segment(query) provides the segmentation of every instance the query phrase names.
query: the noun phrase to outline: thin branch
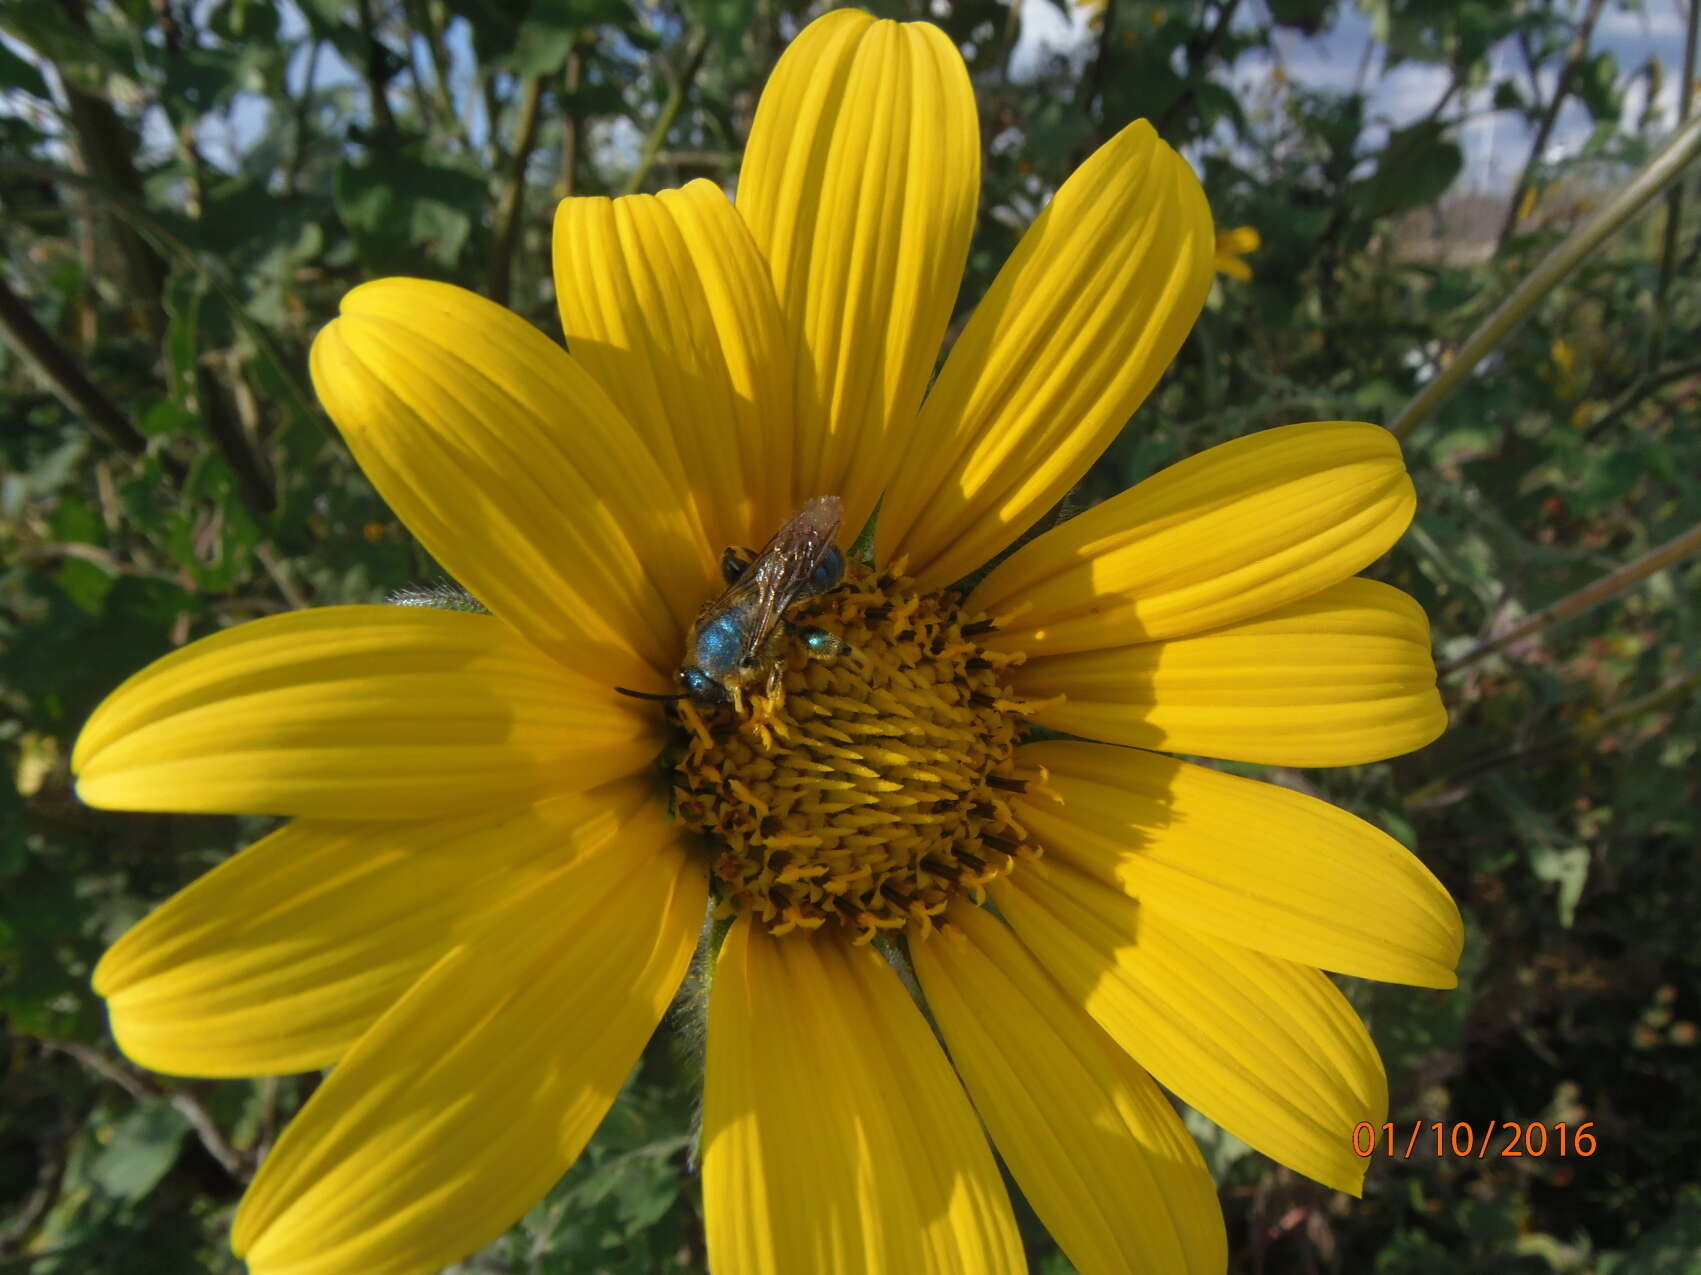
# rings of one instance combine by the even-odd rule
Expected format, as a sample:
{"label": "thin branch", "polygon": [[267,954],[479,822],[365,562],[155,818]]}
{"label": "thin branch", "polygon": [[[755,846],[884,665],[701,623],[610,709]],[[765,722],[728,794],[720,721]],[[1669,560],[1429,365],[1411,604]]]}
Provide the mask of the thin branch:
{"label": "thin branch", "polygon": [[1582,747],[1591,745],[1613,730],[1628,725],[1645,716],[1678,704],[1701,687],[1701,671],[1692,671],[1591,721],[1577,723],[1556,736],[1549,731],[1533,746],[1506,750],[1467,760],[1456,769],[1424,785],[1408,797],[1407,804],[1413,808],[1422,808],[1434,796],[1459,789],[1463,783],[1484,772],[1510,765],[1527,765],[1555,760]]}
{"label": "thin branch", "polygon": [[455,101],[451,76],[452,61],[444,38],[444,17],[441,7],[430,0],[412,0],[408,7],[413,24],[425,40],[432,67],[435,95],[455,137],[463,150],[470,153],[473,149],[466,122]]}
{"label": "thin branch", "polygon": [[202,257],[163,226],[137,197],[131,196],[93,177],[28,159],[15,159],[0,153],[0,176],[15,175],[47,182],[62,183],[88,191],[123,214],[123,221],[158,249],[203,274],[226,305],[234,323],[242,330],[288,391],[292,406],[301,417],[327,428],[293,369],[282,360],[267,329],[255,321],[228,281],[219,262]]}
{"label": "thin branch", "polygon": [[499,304],[507,305],[510,290],[512,255],[518,239],[525,206],[526,172],[536,144],[543,87],[543,76],[528,76],[522,87],[510,177],[501,198],[496,219],[496,230],[487,277],[487,295]]}
{"label": "thin branch", "polygon": [[[131,294],[142,304],[155,345],[161,344],[170,328],[163,300],[169,268],[157,240],[148,235],[135,210],[145,207],[140,176],[133,162],[134,141],[109,101],[79,89],[66,78],[63,85],[80,154],[97,190],[116,191],[121,199],[109,202],[110,217],[128,274]],[[197,402],[207,429],[235,475],[241,499],[258,516],[275,508],[275,497],[257,456],[231,417],[220,387],[204,369],[196,368]],[[88,26],[81,0],[62,0],[62,8],[87,32]],[[182,132],[178,140],[187,148],[192,173],[198,161],[191,133]],[[232,308],[239,321],[245,310],[238,301]],[[198,179],[191,182],[191,197],[197,198]],[[190,253],[198,270],[206,268]],[[99,423],[112,425],[110,417]]]}
{"label": "thin branch", "polygon": [[[1675,272],[1678,235],[1682,217],[1685,182],[1673,182],[1667,194],[1666,220],[1663,229],[1660,268],[1654,301],[1654,314],[1646,365],[1650,368],[1656,367],[1664,357],[1670,318],[1669,291]],[[1701,37],[1701,0],[1688,0],[1687,27],[1683,67],[1678,96],[1678,124],[1680,128],[1689,119],[1693,98],[1698,41]]]}
{"label": "thin branch", "polygon": [[311,602],[296,587],[290,575],[288,564],[277,552],[269,540],[263,540],[255,545],[254,552],[255,556],[267,573],[290,608],[300,610],[310,608]]}
{"label": "thin branch", "polygon": [[322,45],[320,39],[310,38],[301,96],[293,104],[289,140],[282,175],[283,190],[287,194],[294,193],[306,155],[309,117],[314,94]]}
{"label": "thin branch", "polygon": [[1642,171],[1549,254],[1469,338],[1447,366],[1417,393],[1389,429],[1398,437],[1405,438],[1444,401],[1470,375],[1480,361],[1499,346],[1553,288],[1565,279],[1603,242],[1659,194],[1701,151],[1701,118],[1681,127]]}
{"label": "thin branch", "polygon": [[1214,24],[1202,40],[1189,41],[1187,48],[1188,79],[1182,91],[1157,119],[1155,126],[1159,135],[1167,137],[1171,126],[1192,103],[1196,95],[1194,87],[1202,74],[1205,61],[1215,49],[1227,33],[1241,0],[1220,0]]}
{"label": "thin branch", "polygon": [[1552,96],[1544,111],[1528,158],[1513,191],[1497,242],[1497,251],[1502,250],[1516,229],[1525,192],[1528,188],[1536,166],[1545,150],[1563,104],[1569,94],[1571,82],[1586,56],[1594,28],[1604,7],[1605,0],[1588,0],[1588,5],[1572,39]]}
{"label": "thin branch", "polygon": [[357,11],[366,53],[363,70],[368,88],[375,125],[380,132],[390,134],[398,133],[396,121],[387,100],[387,90],[389,74],[388,52],[377,36],[377,24],[372,5],[374,0],[358,0]]}
{"label": "thin branch", "polygon": [[587,46],[575,43],[568,53],[564,71],[562,104],[563,108],[563,135],[560,162],[561,177],[558,188],[559,198],[572,198],[576,190],[576,172],[580,151],[582,125],[577,98],[583,76]]}
{"label": "thin branch", "polygon": [[1628,590],[1653,573],[1676,563],[1701,548],[1701,525],[1698,525],[1531,616],[1508,631],[1486,640],[1441,667],[1440,674],[1444,676],[1460,670],[1494,652],[1519,641],[1555,623],[1572,618]]}
{"label": "thin branch", "polygon": [[700,28],[692,38],[685,63],[643,145],[638,162],[622,189],[622,194],[637,193],[648,175],[667,135],[681,112],[705,57],[710,41],[708,30]]}
{"label": "thin branch", "polygon": [[246,1182],[252,1174],[242,1155],[232,1147],[206,1109],[193,1094],[185,1090],[167,1092],[149,1077],[108,1056],[98,1049],[80,1042],[45,1038],[38,1038],[45,1048],[65,1054],[119,1087],[135,1099],[163,1097],[186,1118],[204,1148],[236,1179]]}
{"label": "thin branch", "polygon": [[502,114],[503,102],[498,94],[496,73],[482,73],[480,88],[485,111],[486,135],[486,162],[489,169],[496,170],[505,166],[505,158],[501,145],[497,124]]}
{"label": "thin branch", "polygon": [[133,564],[121,561],[110,551],[97,545],[72,541],[45,541],[14,547],[15,561],[28,565],[52,565],[65,558],[75,558],[92,563],[111,575],[124,575],[176,583],[181,579],[179,570]]}
{"label": "thin branch", "polygon": [[1375,53],[1381,46],[1373,30],[1367,34],[1355,75],[1352,96],[1357,97],[1364,95],[1366,81]]}
{"label": "thin branch", "polygon": [[414,31],[404,34],[405,54],[404,65],[423,127],[429,133],[435,133],[441,124],[438,118],[438,103],[428,91],[425,78],[420,69]]}
{"label": "thin branch", "polygon": [[658,164],[676,167],[699,167],[711,169],[728,169],[737,164],[741,156],[736,151],[680,149],[659,151],[656,160]]}
{"label": "thin branch", "polygon": [[1585,441],[1592,441],[1640,404],[1669,385],[1693,376],[1701,376],[1701,357],[1673,365],[1641,376],[1607,406],[1597,418],[1588,425],[1583,434]]}
{"label": "thin branch", "polygon": [[233,413],[232,406],[224,387],[198,357],[194,371],[195,403],[199,414],[219,454],[229,467],[236,481],[237,494],[249,512],[262,519],[276,509],[276,496],[262,460]]}
{"label": "thin branch", "polygon": [[[1093,111],[1102,101],[1102,93],[1109,58],[1115,35],[1116,0],[1103,0],[1099,15],[1099,28],[1094,55],[1080,86],[1079,93],[1082,114],[1090,117]],[[1020,8],[1019,3],[1012,8]]]}
{"label": "thin branch", "polygon": [[148,450],[147,439],[118,408],[88,377],[79,362],[38,320],[4,278],[0,276],[0,332],[21,356],[29,362],[65,405],[86,420],[93,431],[111,445],[132,455],[143,456]]}
{"label": "thin branch", "polygon": [[[60,80],[77,149],[83,167],[94,180],[140,203],[142,196],[141,177],[132,160],[138,149],[136,140],[108,100],[85,91],[62,75]],[[127,219],[113,215],[106,219],[124,267],[129,293],[141,304],[149,329],[157,343],[164,336],[168,321],[161,300],[167,274],[166,263]],[[81,0],[61,0],[61,8],[91,43],[95,42]]]}

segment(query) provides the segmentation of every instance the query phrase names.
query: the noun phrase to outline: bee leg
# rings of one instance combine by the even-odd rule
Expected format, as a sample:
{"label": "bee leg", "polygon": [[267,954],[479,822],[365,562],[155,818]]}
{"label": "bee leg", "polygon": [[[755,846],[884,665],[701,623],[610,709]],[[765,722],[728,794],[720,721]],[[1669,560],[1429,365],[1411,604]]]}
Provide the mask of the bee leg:
{"label": "bee leg", "polygon": [[764,696],[772,703],[783,702],[784,689],[783,684],[783,666],[777,662],[768,668],[764,690]]}

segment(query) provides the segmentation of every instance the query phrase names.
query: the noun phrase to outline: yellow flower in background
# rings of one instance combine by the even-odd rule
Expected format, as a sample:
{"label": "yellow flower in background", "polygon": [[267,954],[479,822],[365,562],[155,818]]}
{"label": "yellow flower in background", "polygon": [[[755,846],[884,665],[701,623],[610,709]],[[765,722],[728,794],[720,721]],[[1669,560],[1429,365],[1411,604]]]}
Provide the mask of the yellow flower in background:
{"label": "yellow flower in background", "polygon": [[1254,226],[1242,226],[1234,229],[1218,231],[1216,235],[1214,267],[1217,272],[1248,283],[1253,277],[1253,271],[1243,258],[1261,248],[1261,236]]}
{"label": "yellow flower in background", "polygon": [[[1186,336],[1210,287],[1217,239],[1195,174],[1141,122],[1114,136],[1066,182],[1017,247],[933,380],[979,201],[979,129],[965,65],[941,31],[841,9],[808,26],[780,61],[754,121],[736,207],[704,181],[655,196],[568,200],[557,213],[554,273],[570,355],[517,316],[450,285],[391,278],[355,289],[313,347],[314,384],[355,456],[400,519],[490,612],[339,606],[258,620],[197,641],[130,678],[91,716],[72,759],[86,802],[119,809],[276,814],[294,819],[169,901],[114,945],[94,974],[125,1052],[160,1072],[231,1077],[334,1068],[264,1161],[238,1212],[232,1242],[256,1273],[427,1272],[489,1243],[534,1204],[580,1153],[679,987],[711,906],[728,921],[709,990],[703,1173],[710,1264],[723,1275],[1022,1271],[1022,1249],[987,1137],[1079,1271],[1222,1272],[1228,1259],[1213,1181],[1159,1084],[1276,1160],[1348,1193],[1362,1186],[1353,1126],[1385,1117],[1386,1079],[1365,1028],[1323,971],[1448,988],[1462,940],[1457,908],[1416,858],[1369,824],[1312,798],[1148,750],[1289,766],[1358,764],[1420,748],[1444,727],[1423,612],[1399,590],[1357,577],[1408,525],[1415,499],[1393,436],[1366,423],[1314,422],[1256,433],[1182,462],[1019,548],[965,595],[950,587],[1005,550],[1076,482],[1150,391]],[[871,556],[789,615],[850,645],[818,655],[800,627],[782,639],[783,684],[736,710],[642,703],[613,690],[670,686],[699,609],[722,593],[722,549],[763,544],[809,498],[841,498],[846,541],[878,510]],[[946,1050],[888,961],[906,953]]]}

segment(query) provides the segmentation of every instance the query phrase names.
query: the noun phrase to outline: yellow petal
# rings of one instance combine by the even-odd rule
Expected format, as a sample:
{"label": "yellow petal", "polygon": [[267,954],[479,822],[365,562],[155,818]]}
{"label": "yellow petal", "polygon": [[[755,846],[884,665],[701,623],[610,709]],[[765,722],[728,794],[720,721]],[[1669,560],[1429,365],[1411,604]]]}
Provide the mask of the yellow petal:
{"label": "yellow petal", "polygon": [[804,495],[841,494],[850,535],[859,531],[892,474],[931,375],[959,287],[979,193],[980,140],[974,95],[962,58],[947,36],[929,23],[874,22],[866,13],[841,8],[810,24],[783,54],[757,106],[736,201],[771,269],[797,365],[797,489]]}
{"label": "yellow petal", "polygon": [[1387,1109],[1386,1079],[1379,1059],[1361,1021],[1327,976],[1311,969],[1198,934],[1067,865],[1044,861],[992,886],[993,900],[1027,947],[1061,985],[1129,1054],[1179,1097],[1256,1149],[1330,1187],[1359,1195],[1367,1163],[1352,1151],[1352,1131],[1359,1122],[1382,1123]]}
{"label": "yellow petal", "polygon": [[114,1034],[126,1055],[157,1073],[209,1076],[284,1074],[331,1066],[440,957],[488,923],[488,917],[578,852],[605,844],[648,795],[648,782],[630,780],[520,809],[430,821],[296,821],[240,853],[168,900],[110,948],[94,971],[94,988],[107,1000]]}
{"label": "yellow petal", "polygon": [[651,716],[622,697],[547,658],[494,617],[407,607],[349,606],[288,613],[254,621],[196,641],[148,666],[119,686],[91,715],[72,754],[79,796],[90,805],[130,810],[297,815],[336,819],[402,819],[473,811],[591,787],[643,768],[661,743]]}
{"label": "yellow petal", "polygon": [[1253,618],[1346,579],[1378,558],[1396,541],[1412,518],[1416,499],[1394,435],[1379,426],[1352,422],[1318,422],[1267,430],[1218,446],[1178,463],[1039,537],[994,569],[970,597],[971,610],[1014,613],[989,644],[1036,654],[1056,654],[1182,636]]}
{"label": "yellow petal", "polygon": [[953,1060],[1006,1165],[1047,1229],[1081,1275],[1124,1275],[1132,1271],[1219,1275],[1227,1268],[1226,1237],[1214,1183],[1195,1144],[1158,1088],[1057,986],[1009,930],[986,910],[958,902],[947,915],[956,928],[910,945],[915,970]]}
{"label": "yellow petal", "polygon": [[1249,282],[1253,277],[1253,270],[1241,257],[1256,251],[1261,247],[1261,236],[1254,226],[1242,226],[1232,229],[1219,231],[1216,238],[1215,259],[1215,268],[1218,272],[1243,282]]}
{"label": "yellow petal", "polygon": [[1290,790],[1149,753],[1088,743],[1051,741],[1022,748],[1022,764],[1044,766],[1059,804],[1034,795],[1012,799],[1021,823],[1048,853],[1123,889],[1151,909],[1195,930],[1280,957],[1350,975],[1441,988],[1453,988],[1464,935],[1459,910],[1443,887],[1415,856],[1373,825],[1325,802]]}
{"label": "yellow petal", "polygon": [[1037,711],[1035,720],[1048,727],[1116,744],[1267,764],[1324,766],[1366,763],[1414,751],[1438,737],[1447,721],[1436,687],[1427,620],[1415,600],[1387,585],[1356,577],[1254,619],[1193,637],[1032,660],[1016,669],[1013,680],[1021,695],[1067,698]]}
{"label": "yellow petal", "polygon": [[1250,282],[1254,276],[1250,265],[1237,256],[1228,256],[1219,253],[1214,262],[1216,271],[1240,282]]}
{"label": "yellow petal", "polygon": [[794,935],[776,940],[744,918],[731,927],[719,956],[711,994],[704,1118],[704,1214],[712,1269],[749,1275],[1003,1275],[1026,1270],[1003,1184],[973,1112],[929,1028],[895,974],[871,947]]}
{"label": "yellow petal", "polygon": [[1219,231],[1216,240],[1216,250],[1221,253],[1239,256],[1258,251],[1262,245],[1261,234],[1255,226],[1244,225],[1239,227]]}
{"label": "yellow petal", "polygon": [[256,1275],[410,1275],[439,1269],[490,1242],[520,1218],[571,1165],[610,1105],[683,977],[703,921],[706,876],[658,810],[642,814],[611,843],[535,880],[535,888],[502,912],[480,939],[452,950],[364,1035],[286,1130],[249,1189],[235,1219],[231,1243]]}
{"label": "yellow petal", "polygon": [[671,488],[690,499],[709,546],[761,545],[810,493],[792,487],[792,367],[776,297],[763,260],[746,226],[718,186],[701,179],[681,189],[614,199],[591,197],[562,200],[555,217],[554,258],[557,298],[571,356],[597,379],[668,472]]}
{"label": "yellow petal", "polygon": [[715,590],[715,558],[694,528],[683,499],[635,431],[590,376],[542,333],[512,313],[461,288],[413,279],[385,279],[359,287],[343,298],[341,316],[318,335],[311,358],[314,386],[370,481],[435,558],[479,599],[547,652],[606,681],[631,685],[644,679],[645,663],[658,672],[676,666],[694,609]]}
{"label": "yellow petal", "polygon": [[1077,481],[1149,393],[1180,347],[1210,291],[1214,243],[1210,212],[1191,168],[1142,121],[1127,127],[1096,151],[1065,183],[1022,239],[957,341],[925,405],[882,508],[877,531],[882,557],[906,552],[923,587],[943,587],[987,562],[1035,521]]}

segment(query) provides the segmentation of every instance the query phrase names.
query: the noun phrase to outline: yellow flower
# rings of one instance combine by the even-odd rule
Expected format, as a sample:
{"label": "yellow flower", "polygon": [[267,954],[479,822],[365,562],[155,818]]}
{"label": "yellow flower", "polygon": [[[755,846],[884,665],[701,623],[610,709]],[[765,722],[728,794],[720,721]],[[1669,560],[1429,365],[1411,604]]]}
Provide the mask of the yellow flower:
{"label": "yellow flower", "polygon": [[1252,268],[1242,259],[1261,248],[1261,238],[1257,229],[1252,226],[1242,226],[1234,229],[1218,231],[1216,235],[1214,266],[1216,271],[1243,282],[1249,282],[1253,277]]}
{"label": "yellow flower", "polygon": [[[979,192],[979,132],[966,67],[941,31],[840,9],[809,26],[784,55],[758,107],[735,207],[707,182],[649,197],[567,200],[556,217],[555,278],[570,355],[517,316],[450,286],[395,278],[355,289],[313,348],[314,383],[356,457],[398,517],[491,612],[338,606],[258,620],[195,642],[129,679],[92,716],[74,752],[82,797],[106,808],[287,814],[295,820],[182,892],[120,940],[94,974],[125,1052],[158,1071],[223,1077],[334,1068],[268,1156],[238,1211],[232,1243],[257,1273],[426,1272],[499,1236],[574,1162],[681,983],[711,903],[728,921],[710,982],[702,1169],[710,1261],[724,1275],[1021,1271],[1023,1254],[986,1136],[1081,1272],[1222,1272],[1226,1244],[1212,1179],[1158,1084],[1267,1154],[1336,1189],[1361,1190],[1353,1126],[1385,1118],[1385,1077],[1366,1029],[1322,970],[1449,987],[1462,938],[1457,908],[1417,859],[1371,825],[1313,798],[1146,750],[1292,766],[1358,764],[1420,748],[1443,728],[1424,614],[1404,593],[1357,577],[1408,525],[1415,498],[1392,435],[1351,421],[1289,425],[1211,449],[1025,544],[964,596],[949,587],[1007,548],[1075,483],[1155,384],[1200,310],[1212,279],[1214,228],[1193,171],[1140,122],[1088,158],[1028,231],[927,389],[960,282]],[[851,645],[817,655],[800,629],[781,636],[775,693],[755,683],[739,709],[641,702],[613,690],[670,686],[700,606],[720,595],[722,549],[761,544],[809,498],[841,497],[845,543],[879,506],[871,559],[790,612]],[[950,1057],[893,969],[908,960]]]}

